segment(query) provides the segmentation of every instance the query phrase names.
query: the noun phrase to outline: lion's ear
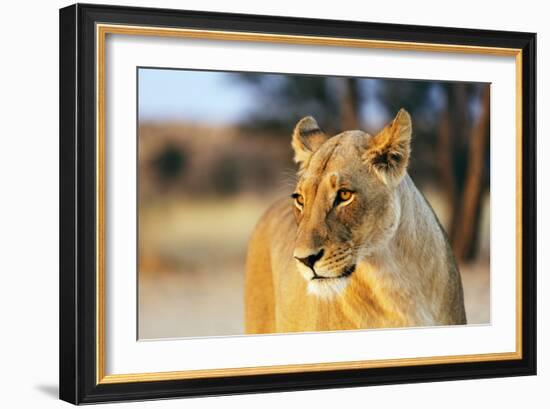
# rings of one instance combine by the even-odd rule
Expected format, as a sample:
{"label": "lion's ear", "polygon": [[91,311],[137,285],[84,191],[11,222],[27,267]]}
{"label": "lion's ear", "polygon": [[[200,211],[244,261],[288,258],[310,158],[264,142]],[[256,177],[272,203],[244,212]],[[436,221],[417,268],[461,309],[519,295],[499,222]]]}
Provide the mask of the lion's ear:
{"label": "lion's ear", "polygon": [[412,131],[411,117],[406,110],[402,109],[397,114],[397,116],[376,135],[368,140],[366,150],[363,157],[366,163],[380,178],[387,185],[397,185],[405,175],[409,160],[410,154],[410,143]]}
{"label": "lion's ear", "polygon": [[307,116],[300,120],[295,127],[292,138],[292,146],[294,150],[294,161],[302,165],[302,167],[307,166],[311,156],[328,138],[328,137],[320,128],[315,119],[311,116]]}

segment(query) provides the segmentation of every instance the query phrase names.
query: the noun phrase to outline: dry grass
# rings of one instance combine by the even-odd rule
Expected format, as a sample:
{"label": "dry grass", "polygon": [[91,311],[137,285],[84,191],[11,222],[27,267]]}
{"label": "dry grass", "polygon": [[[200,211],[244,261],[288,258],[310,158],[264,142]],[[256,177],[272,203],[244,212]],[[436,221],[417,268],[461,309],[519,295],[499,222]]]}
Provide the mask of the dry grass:
{"label": "dry grass", "polygon": [[140,255],[139,304],[139,338],[153,338],[242,334],[244,330],[243,319],[243,282],[247,242],[255,224],[270,201],[241,197],[236,200],[228,200],[192,202],[185,201],[143,209],[140,219],[140,240],[142,251]]}

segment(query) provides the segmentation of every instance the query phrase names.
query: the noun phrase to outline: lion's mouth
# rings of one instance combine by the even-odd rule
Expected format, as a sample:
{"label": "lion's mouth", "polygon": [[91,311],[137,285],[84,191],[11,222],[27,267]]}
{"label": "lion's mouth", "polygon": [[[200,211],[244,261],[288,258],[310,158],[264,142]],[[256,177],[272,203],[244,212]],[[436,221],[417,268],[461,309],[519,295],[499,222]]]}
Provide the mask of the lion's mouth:
{"label": "lion's mouth", "polygon": [[325,280],[338,279],[345,278],[351,276],[354,272],[356,267],[355,265],[351,265],[351,266],[346,267],[342,273],[340,275],[336,276],[330,277],[319,275],[316,273],[314,269],[312,269],[313,273],[313,277],[311,278],[312,282],[314,280]]}

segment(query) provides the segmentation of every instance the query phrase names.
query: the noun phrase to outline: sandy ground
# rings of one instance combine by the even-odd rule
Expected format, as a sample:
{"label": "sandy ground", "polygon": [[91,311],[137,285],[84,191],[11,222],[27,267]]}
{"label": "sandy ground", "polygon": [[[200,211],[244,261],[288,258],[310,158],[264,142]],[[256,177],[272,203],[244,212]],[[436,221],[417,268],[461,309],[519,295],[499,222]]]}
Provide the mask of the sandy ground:
{"label": "sandy ground", "polygon": [[[163,205],[142,210],[140,222],[140,243],[139,305],[138,315],[139,337],[145,339],[176,337],[193,337],[239,335],[243,333],[243,296],[244,264],[247,241],[251,230],[265,208],[266,201],[243,197],[230,201],[218,201]],[[460,266],[463,282],[468,321],[472,324],[486,323],[490,322],[490,284],[489,261],[486,255],[470,264]],[[488,240],[488,221],[484,227],[483,236]],[[482,247],[488,248],[488,242]]]}
{"label": "sandy ground", "polygon": [[[140,318],[139,327],[140,339],[146,339],[174,337],[236,335],[243,333],[243,275],[241,269],[232,269],[223,271],[214,269],[210,271],[190,274],[166,273],[153,278],[144,279],[140,284]],[[487,266],[480,263],[475,265],[461,267],[468,321],[471,324],[488,323],[490,319],[489,275]]]}

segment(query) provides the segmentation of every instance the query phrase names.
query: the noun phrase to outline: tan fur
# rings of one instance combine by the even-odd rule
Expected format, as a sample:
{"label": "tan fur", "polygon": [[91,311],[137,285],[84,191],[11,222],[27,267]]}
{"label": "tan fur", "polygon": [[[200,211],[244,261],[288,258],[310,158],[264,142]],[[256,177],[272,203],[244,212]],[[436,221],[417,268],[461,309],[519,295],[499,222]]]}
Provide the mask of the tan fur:
{"label": "tan fur", "polygon": [[[431,208],[406,172],[410,154],[411,120],[408,112],[401,110],[393,121],[375,136],[359,131],[348,131],[330,138],[321,131],[313,118],[307,117],[297,124],[292,140],[296,160],[300,166],[295,193],[303,199],[303,206],[288,198],[279,201],[270,208],[258,223],[249,245],[245,282],[246,328],[247,333],[264,333],[466,324],[461,278],[445,234]],[[352,199],[343,203],[337,199],[341,189],[353,192]],[[313,254],[321,255],[312,268],[300,261]]]}

